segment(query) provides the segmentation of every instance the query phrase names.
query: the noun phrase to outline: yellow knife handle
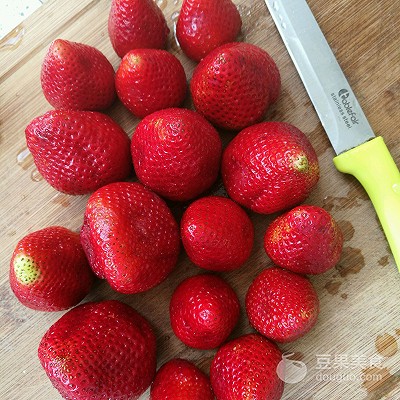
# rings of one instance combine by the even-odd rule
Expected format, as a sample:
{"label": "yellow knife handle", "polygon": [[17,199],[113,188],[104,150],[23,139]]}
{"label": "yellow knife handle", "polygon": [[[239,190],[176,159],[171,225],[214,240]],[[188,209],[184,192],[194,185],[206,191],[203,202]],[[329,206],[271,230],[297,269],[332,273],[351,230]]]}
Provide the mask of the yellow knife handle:
{"label": "yellow knife handle", "polygon": [[334,158],[334,164],[340,172],[351,174],[362,184],[370,198],[376,211],[388,241],[396,263],[400,273],[400,173],[382,137],[377,137],[341,154]]}

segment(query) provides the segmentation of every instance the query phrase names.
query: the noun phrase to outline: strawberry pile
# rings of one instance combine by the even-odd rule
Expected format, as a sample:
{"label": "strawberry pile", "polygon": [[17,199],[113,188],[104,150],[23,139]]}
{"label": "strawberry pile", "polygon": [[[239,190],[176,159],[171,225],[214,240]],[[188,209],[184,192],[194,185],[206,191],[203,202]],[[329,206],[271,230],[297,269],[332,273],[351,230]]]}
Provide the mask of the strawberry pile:
{"label": "strawberry pile", "polygon": [[[281,84],[279,70],[269,53],[254,45],[235,41],[241,29],[241,17],[231,0],[184,0],[176,28],[176,34],[183,52],[198,63],[188,88],[184,67],[176,57],[164,49],[169,32],[164,16],[153,0],[113,0],[107,27],[113,48],[122,59],[117,71],[100,51],[88,45],[57,39],[50,46],[42,64],[41,80],[44,96],[54,108],[31,121],[25,131],[27,144],[39,171],[48,183],[57,190],[71,195],[90,194],[79,235],[60,226],[51,226],[25,236],[18,242],[10,262],[10,285],[18,300],[27,307],[43,311],[68,310],[43,336],[38,349],[39,359],[51,382],[65,399],[76,400],[99,399],[137,400],[151,384],[150,399],[223,400],[273,400],[281,398],[285,385],[275,372],[283,355],[276,343],[292,342],[315,327],[319,312],[318,295],[305,274],[320,274],[335,266],[341,255],[343,236],[334,218],[320,207],[301,204],[315,187],[319,178],[318,158],[312,145],[304,133],[295,126],[279,121],[262,122],[269,107],[278,99]],[[89,292],[95,277],[106,280],[116,292],[133,294],[149,290],[165,280],[176,266],[182,244],[190,261],[208,272],[184,280],[175,289],[170,301],[170,321],[175,335],[187,346],[199,349],[218,349],[211,364],[210,379],[191,362],[180,359],[170,360],[156,372],[156,336],[146,318],[124,303],[114,300],[78,304]],[[219,274],[243,268],[252,253],[255,234],[250,213],[269,214],[283,212],[267,228],[264,238],[265,251],[274,264],[256,276],[246,295],[245,307],[249,322],[256,332],[228,340],[239,319],[241,309],[237,294]],[[133,115],[142,119],[130,137],[106,112],[117,97]],[[207,193],[220,175],[229,197],[211,196]],[[181,202],[185,210],[179,224],[170,209],[171,201]],[[234,139],[223,149],[219,128],[236,132]],[[189,92],[195,110],[180,108]]]}

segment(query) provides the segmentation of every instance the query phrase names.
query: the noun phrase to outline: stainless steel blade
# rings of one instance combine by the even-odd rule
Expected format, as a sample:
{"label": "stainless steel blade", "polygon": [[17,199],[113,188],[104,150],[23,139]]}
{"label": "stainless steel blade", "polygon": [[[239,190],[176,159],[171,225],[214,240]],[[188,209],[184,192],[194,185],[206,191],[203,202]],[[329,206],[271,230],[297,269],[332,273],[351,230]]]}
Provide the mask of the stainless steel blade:
{"label": "stainless steel blade", "polygon": [[297,69],[325,130],[337,155],[369,140],[375,136],[348,82],[309,7],[305,0],[265,0],[267,6],[290,55]]}

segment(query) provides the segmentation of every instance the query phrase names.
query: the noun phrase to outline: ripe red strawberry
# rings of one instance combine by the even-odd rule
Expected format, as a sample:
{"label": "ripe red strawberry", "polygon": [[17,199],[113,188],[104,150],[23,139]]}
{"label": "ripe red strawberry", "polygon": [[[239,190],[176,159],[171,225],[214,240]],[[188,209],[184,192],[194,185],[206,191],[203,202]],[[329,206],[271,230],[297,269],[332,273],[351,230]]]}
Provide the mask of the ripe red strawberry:
{"label": "ripe red strawberry", "polygon": [[37,169],[50,185],[62,192],[75,195],[89,193],[108,183],[125,179],[132,172],[132,166],[130,154],[130,140],[121,127],[109,117],[98,112],[63,110],[52,110],[32,120],[25,130],[27,145],[33,156]]}
{"label": "ripe red strawberry", "polygon": [[92,268],[98,277],[107,279],[112,288],[120,292],[129,294],[145,291],[155,286],[165,279],[175,266],[179,252],[180,243],[178,226],[165,202],[155,194],[138,183],[119,182],[107,185],[93,193],[88,201],[81,233],[81,241]]}
{"label": "ripe red strawberry", "polygon": [[164,48],[165,46],[169,31],[166,21],[162,12],[156,4],[154,0],[112,0],[108,23],[108,31],[112,45],[115,51],[121,58],[129,51],[133,49],[146,48]]}
{"label": "ripe red strawberry", "polygon": [[199,275],[186,279],[177,287],[172,296],[170,304],[170,319],[172,328],[177,337],[184,343],[191,347],[201,349],[210,349],[218,347],[226,340],[238,321],[240,311],[240,307],[238,299],[232,288],[223,280],[217,276],[209,275]]}
{"label": "ripe red strawberry", "polygon": [[195,61],[199,61],[211,51],[220,45],[234,41],[239,33],[241,28],[242,23],[240,15],[234,3],[230,0],[184,0],[181,9],[176,28],[176,35],[182,49],[187,56]]}
{"label": "ripe red strawberry", "polygon": [[136,175],[142,183],[159,194],[172,200],[184,201],[194,198],[210,187],[215,181],[218,175],[222,148],[222,143],[217,131],[200,115],[193,111],[185,109],[172,108],[159,111],[148,116],[139,123],[132,137],[131,151]]}
{"label": "ripe red strawberry", "polygon": [[41,72],[41,83],[44,95],[49,103],[56,109],[87,110],[101,110],[110,106],[113,102],[115,98],[114,70],[111,64],[101,51],[95,48],[81,43],[71,42],[66,40],[58,39],[51,43],[43,62]]}
{"label": "ripe red strawberry", "polygon": [[172,359],[161,367],[157,373],[151,388],[150,400],[215,400],[208,377],[203,372],[190,362],[182,359]]}
{"label": "ripe red strawberry", "polygon": [[58,226],[51,226],[29,234],[19,241],[13,253],[10,264],[9,276],[11,289],[22,304],[33,309],[45,311],[60,311],[75,306],[89,293],[94,277],[88,263],[79,239],[79,234]]}
{"label": "ripe red strawberry", "polygon": [[247,128],[240,132],[227,147],[223,155],[222,166],[222,173],[224,184],[229,195],[232,199],[258,213],[269,214],[289,208],[305,200],[318,181],[319,177],[319,168],[318,159],[315,151],[308,139],[300,130],[290,124],[279,122],[265,122]]}
{"label": "ripe red strawberry", "polygon": [[241,400],[245,399],[260,400],[279,400],[283,394],[284,384],[279,378],[276,371],[278,364],[282,358],[282,353],[275,344],[257,334],[248,334],[228,342],[219,349],[212,362],[210,372],[210,377],[213,390],[218,400]]}
{"label": "ripe red strawberry", "polygon": [[150,384],[155,374],[156,366],[156,342],[154,334],[147,320],[129,306],[116,300],[83,304],[69,311],[50,327],[41,340],[38,350],[39,360],[53,385],[65,399],[74,400],[102,399],[117,400],[127,399],[137,400]]}
{"label": "ripe red strawberry", "polygon": [[280,76],[277,66],[269,54],[259,47],[247,43],[239,42],[222,45],[211,52],[199,63],[194,72],[190,87],[194,105],[197,111],[204,115],[210,122],[224,128],[234,130],[240,130],[261,120],[265,114],[269,106],[277,100],[280,89]]}
{"label": "ripe red strawberry", "polygon": [[273,267],[263,271],[260,275],[258,275],[249,288],[246,297],[246,309],[249,320],[253,327],[259,332],[265,336],[275,341],[284,343],[293,341],[307,333],[316,324],[319,312],[319,302],[317,294],[309,280],[305,277],[295,273],[277,267]]}
{"label": "ripe red strawberry", "polygon": [[245,261],[249,258],[253,245],[254,239],[254,228],[252,222],[244,210],[230,199],[222,197],[211,196],[199,199],[192,203],[186,210],[181,221],[181,236],[184,247],[191,261],[198,266],[209,270],[220,271],[234,270],[242,266]]}
{"label": "ripe red strawberry", "polygon": [[187,85],[185,72],[179,60],[173,55],[165,50],[147,49],[137,49],[129,52],[125,55],[116,73],[116,87],[118,96],[124,105],[136,116],[141,118],[158,110],[171,107],[177,107],[184,101]]}
{"label": "ripe red strawberry", "polygon": [[298,273],[309,274],[319,274],[324,272],[335,266],[340,259],[343,243],[343,236],[339,226],[332,216],[322,208],[316,206],[306,205],[300,205],[274,220],[267,229],[264,239],[264,248],[268,255],[276,265]]}

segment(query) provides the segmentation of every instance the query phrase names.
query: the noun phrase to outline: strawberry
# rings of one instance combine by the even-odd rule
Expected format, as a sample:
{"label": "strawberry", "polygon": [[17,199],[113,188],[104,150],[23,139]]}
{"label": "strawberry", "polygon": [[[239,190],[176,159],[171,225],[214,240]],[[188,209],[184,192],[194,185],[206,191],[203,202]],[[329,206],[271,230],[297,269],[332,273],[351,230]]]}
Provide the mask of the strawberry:
{"label": "strawberry", "polygon": [[138,183],[119,182],[106,185],[92,194],[88,201],[81,233],[81,240],[90,264],[96,275],[107,280],[113,289],[122,293],[132,294],[147,290],[155,286],[165,279],[175,266],[179,253],[180,243],[178,226],[165,202],[155,194]]}
{"label": "strawberry", "polygon": [[194,71],[190,86],[193,102],[197,111],[203,115],[212,123],[223,128],[234,130],[240,130],[261,120],[265,114],[269,106],[277,100],[280,89],[280,76],[277,66],[269,54],[262,49],[252,44],[239,42],[225,44],[211,51],[198,65]]}
{"label": "strawberry", "polygon": [[129,51],[124,57],[116,73],[116,87],[118,96],[124,105],[136,116],[141,118],[158,110],[181,105],[185,98],[187,85],[185,72],[179,60],[173,55],[165,50],[149,49],[138,49]]}
{"label": "strawberry", "polygon": [[283,268],[289,269],[294,272],[305,274],[319,274],[324,272],[335,266],[340,258],[343,245],[343,235],[337,223],[331,215],[322,208],[316,206],[306,205],[300,205],[274,220],[267,229],[264,239],[264,247],[266,252],[275,264]]}
{"label": "strawberry", "polygon": [[101,110],[110,106],[113,102],[115,98],[114,71],[113,67],[104,54],[94,47],[83,44],[60,39],[57,39],[52,42],[46,54],[42,65],[41,74],[41,83],[44,95],[49,103],[56,109],[87,110]]}
{"label": "strawberry", "polygon": [[132,137],[131,152],[136,175],[143,184],[168,199],[182,201],[194,198],[210,187],[215,181],[218,175],[222,148],[222,143],[217,131],[200,115],[190,110],[173,108],[159,111],[148,116],[139,123]]}
{"label": "strawberry", "polygon": [[254,228],[252,222],[244,210],[230,199],[216,196],[211,196],[199,199],[192,203],[186,210],[181,221],[181,236],[184,247],[191,261],[198,266],[209,270],[220,271],[234,270],[242,266],[245,261],[249,258],[253,245],[254,239]]}
{"label": "strawberry", "polygon": [[151,387],[150,400],[215,400],[208,377],[203,372],[190,362],[182,359],[172,359],[161,367],[158,371]]}
{"label": "strawberry", "polygon": [[228,342],[219,349],[212,362],[210,372],[210,377],[213,390],[218,400],[241,400],[245,399],[260,400],[279,400],[283,394],[284,384],[279,378],[276,371],[278,364],[282,358],[282,354],[276,345],[265,338],[257,334],[248,334]]}
{"label": "strawberry", "polygon": [[246,297],[246,309],[249,320],[253,327],[259,332],[265,336],[275,341],[284,343],[293,341],[304,335],[313,328],[317,321],[319,310],[319,302],[317,294],[310,281],[305,277],[295,273],[277,267],[273,267],[265,270],[257,276],[249,288]]}
{"label": "strawberry", "polygon": [[156,343],[155,336],[148,321],[129,306],[116,300],[104,301],[87,303],[76,307],[65,314],[47,330],[40,342],[38,350],[38,355],[40,362],[53,385],[65,399],[76,400],[100,399],[119,400],[125,399],[137,400],[150,384],[155,374],[156,366]]}
{"label": "strawberry", "polygon": [[75,306],[89,293],[93,280],[93,275],[80,242],[78,234],[62,227],[52,226],[29,234],[19,241],[13,253],[10,264],[9,276],[11,289],[22,304],[33,309],[44,311],[60,311]]}
{"label": "strawberry", "polygon": [[319,177],[319,168],[318,159],[315,151],[308,139],[300,130],[290,124],[279,122],[265,122],[247,128],[240,132],[227,147],[223,155],[222,168],[223,181],[229,196],[238,203],[258,213],[269,214],[289,208],[305,200],[318,181]]}
{"label": "strawberry", "polygon": [[239,302],[237,296],[231,287],[223,280],[217,276],[209,275],[199,275],[185,279],[176,289],[172,296],[170,304],[170,319],[172,328],[175,334],[182,342],[191,347],[201,349],[210,349],[215,348],[225,341],[237,323],[239,318],[240,308]]}
{"label": "strawberry", "polygon": [[176,35],[182,49],[187,56],[195,61],[199,61],[211,51],[220,45],[234,41],[238,35],[240,31],[242,23],[240,15],[234,3],[230,0],[184,0],[181,9],[176,28]]}
{"label": "strawberry", "polygon": [[89,193],[110,182],[126,179],[133,169],[130,156],[130,140],[121,127],[109,117],[98,112],[63,110],[52,110],[32,120],[25,130],[27,144],[38,170],[50,185],[62,192],[75,195]]}
{"label": "strawberry", "polygon": [[110,39],[113,47],[118,56],[122,58],[127,52],[133,49],[146,48],[164,48],[165,46],[169,31],[165,18],[162,12],[156,4],[154,0],[112,0],[108,23],[108,30]]}

